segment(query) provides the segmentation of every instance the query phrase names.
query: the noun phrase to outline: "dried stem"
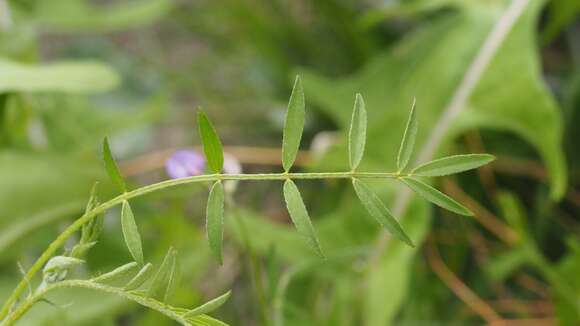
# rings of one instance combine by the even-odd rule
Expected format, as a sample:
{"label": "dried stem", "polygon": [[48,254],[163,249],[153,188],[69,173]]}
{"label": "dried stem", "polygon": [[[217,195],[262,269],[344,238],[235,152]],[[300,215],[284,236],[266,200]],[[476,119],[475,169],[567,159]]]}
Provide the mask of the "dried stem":
{"label": "dried stem", "polygon": [[494,323],[502,320],[499,314],[468,287],[444,264],[436,248],[434,241],[430,240],[427,247],[427,255],[428,261],[434,271],[437,275],[445,284],[449,288],[472,310],[488,323]]}

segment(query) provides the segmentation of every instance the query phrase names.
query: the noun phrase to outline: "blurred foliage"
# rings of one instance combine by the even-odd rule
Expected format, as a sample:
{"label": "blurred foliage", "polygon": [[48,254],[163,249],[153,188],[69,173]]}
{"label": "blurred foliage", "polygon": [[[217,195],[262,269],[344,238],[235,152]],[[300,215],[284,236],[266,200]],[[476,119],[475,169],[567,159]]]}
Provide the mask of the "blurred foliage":
{"label": "blurred foliage", "polygon": [[[305,1],[275,0],[175,1],[1,0],[0,15],[0,299],[4,299],[20,276],[16,261],[27,267],[63,226],[81,213],[93,181],[101,181],[101,198],[114,195],[98,155],[102,137],[110,134],[113,150],[123,161],[162,149],[198,145],[193,122],[197,104],[213,114],[225,145],[279,146],[284,110],[296,71],[303,76],[308,115],[303,148],[321,131],[337,131],[339,138],[327,154],[305,167],[312,170],[346,170],[346,132],[355,92],[365,96],[369,118],[367,154],[361,165],[367,170],[394,170],[398,145],[412,99],[417,97],[419,125],[418,146],[422,146],[494,23],[506,8],[509,0]],[[478,220],[448,215],[417,199],[401,220],[417,249],[390,240],[384,253],[369,265],[379,231],[344,181],[298,183],[328,258],[322,261],[312,254],[291,227],[278,186],[266,184],[241,184],[235,198],[244,209],[227,209],[223,268],[213,263],[203,233],[204,187],[185,187],[143,197],[132,204],[142,234],[146,259],[158,263],[169,246],[177,247],[182,263],[183,280],[176,293],[176,304],[193,306],[233,288],[232,299],[221,308],[218,317],[234,325],[353,325],[480,324],[484,319],[459,299],[433,266],[435,247],[447,268],[502,317],[571,325],[580,323],[580,220],[578,126],[580,122],[580,7],[577,0],[531,1],[493,60],[459,118],[455,121],[438,153],[489,152],[500,157],[493,168],[441,181],[441,185],[456,183],[478,207]],[[52,305],[40,302],[20,324],[24,325],[173,325],[162,316],[116,298],[75,289],[51,296]],[[129,260],[118,223],[118,211],[106,215],[104,236],[87,258],[86,274],[94,274]],[[130,176],[131,182],[138,186],[166,178],[158,165]],[[396,183],[372,183],[385,201],[390,202],[401,189]],[[485,226],[490,219],[504,226],[513,237],[508,242]],[[249,172],[281,168],[245,165]]]}

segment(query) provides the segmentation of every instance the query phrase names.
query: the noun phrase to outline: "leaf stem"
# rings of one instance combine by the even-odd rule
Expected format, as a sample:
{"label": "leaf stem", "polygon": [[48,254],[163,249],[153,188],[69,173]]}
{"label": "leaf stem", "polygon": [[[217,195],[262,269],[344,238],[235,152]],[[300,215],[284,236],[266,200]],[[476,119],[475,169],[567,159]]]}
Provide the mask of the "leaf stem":
{"label": "leaf stem", "polygon": [[377,172],[325,172],[303,173],[292,173],[284,172],[279,173],[239,174],[215,174],[195,176],[184,178],[168,180],[152,184],[130,191],[121,194],[85,213],[65,229],[47,248],[29,269],[26,274],[16,287],[4,304],[0,313],[0,320],[12,320],[17,312],[27,304],[30,304],[28,299],[22,306],[18,308],[12,313],[9,312],[27,286],[27,280],[32,280],[35,275],[41,270],[44,265],[65,242],[70,236],[80,229],[83,225],[96,216],[117,205],[129,199],[139,197],[149,193],[180,185],[204,182],[213,182],[219,180],[263,181],[268,180],[305,179],[337,179],[360,178],[401,178],[409,174]]}
{"label": "leaf stem", "polygon": [[130,291],[124,291],[120,288],[110,286],[86,280],[66,280],[56,283],[50,284],[40,289],[33,295],[29,297],[0,324],[2,326],[11,326],[30,309],[33,305],[44,297],[50,291],[63,288],[82,288],[100,291],[116,295],[128,300],[136,302],[142,305],[162,313],[168,317],[173,319],[184,325],[190,324],[179,314],[168,306],[158,301],[138,294]]}

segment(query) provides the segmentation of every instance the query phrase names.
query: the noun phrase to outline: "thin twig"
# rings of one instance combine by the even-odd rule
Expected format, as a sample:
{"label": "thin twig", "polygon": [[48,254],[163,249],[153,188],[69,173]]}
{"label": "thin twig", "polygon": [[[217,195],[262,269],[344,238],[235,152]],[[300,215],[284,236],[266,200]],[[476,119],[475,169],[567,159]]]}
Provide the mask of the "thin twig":
{"label": "thin twig", "polygon": [[472,310],[488,323],[494,323],[502,320],[499,314],[468,287],[445,265],[441,258],[432,239],[428,241],[427,250],[427,259],[432,269],[448,288],[458,297]]}

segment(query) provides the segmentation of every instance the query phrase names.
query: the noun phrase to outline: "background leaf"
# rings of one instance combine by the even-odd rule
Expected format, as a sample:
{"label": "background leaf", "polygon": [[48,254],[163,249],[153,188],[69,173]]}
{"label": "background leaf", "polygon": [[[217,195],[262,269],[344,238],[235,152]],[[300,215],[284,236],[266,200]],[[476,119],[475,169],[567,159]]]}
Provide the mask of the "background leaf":
{"label": "background leaf", "polygon": [[3,76],[0,80],[0,93],[13,91],[32,92],[55,92],[78,93],[95,93],[108,91],[114,89],[119,83],[120,78],[116,72],[110,67],[102,63],[94,62],[59,62],[41,65],[25,64],[9,61],[5,59],[0,59],[0,75]]}
{"label": "background leaf", "polygon": [[105,137],[103,141],[103,157],[105,165],[106,170],[108,174],[111,179],[117,186],[122,192],[126,192],[127,190],[125,182],[113,157],[107,137]]}
{"label": "background leaf", "polygon": [[478,168],[491,162],[496,158],[492,155],[486,154],[467,154],[463,155],[455,155],[434,160],[420,165],[412,170],[411,174],[419,176],[430,177],[450,175]]}
{"label": "background leaf", "polygon": [[139,265],[143,265],[144,261],[141,238],[137,225],[135,221],[134,216],[128,201],[123,201],[121,213],[121,220],[123,235],[128,249],[132,256]]}
{"label": "background leaf", "polygon": [[461,215],[472,216],[473,214],[471,211],[453,199],[434,188],[426,184],[419,180],[412,178],[404,177],[400,179],[403,182],[418,194],[427,200],[441,207]]}
{"label": "background leaf", "polygon": [[399,223],[378,197],[362,182],[353,178],[352,183],[356,193],[364,207],[365,207],[371,216],[372,216],[393,235],[410,246],[414,247],[412,240],[407,235]]}
{"label": "background leaf", "polygon": [[350,169],[354,171],[358,166],[363,157],[366,138],[367,118],[364,100],[361,95],[357,93],[356,95],[349,132],[348,149],[349,147],[349,159]]}
{"label": "background leaf", "polygon": [[300,146],[300,142],[304,126],[305,118],[305,102],[304,93],[300,76],[297,75],[289,101],[285,119],[283,134],[282,155],[282,161],[284,170],[289,171],[293,164]]}
{"label": "background leaf", "polygon": [[36,8],[39,22],[43,28],[53,31],[70,33],[89,32],[108,32],[130,28],[134,28],[149,24],[157,20],[169,12],[173,5],[172,0],[153,0],[124,2],[115,4],[110,4],[104,8],[101,6],[97,6],[85,0],[61,0],[52,5],[48,5],[44,2],[39,2]]}
{"label": "background leaf", "polygon": [[199,110],[198,113],[198,123],[199,131],[203,146],[204,151],[208,165],[214,173],[220,173],[223,167],[223,162],[224,162],[222,145],[218,135],[217,134],[214,127],[203,111]]}
{"label": "background leaf", "polygon": [[223,234],[224,212],[224,191],[222,181],[217,181],[213,185],[209,194],[206,211],[206,230],[210,248],[215,257],[221,265],[223,263],[222,250]]}
{"label": "background leaf", "polygon": [[283,191],[287,209],[294,224],[299,233],[305,238],[309,245],[320,257],[324,257],[320,244],[313,226],[299,191],[293,180],[288,179],[284,182]]}
{"label": "background leaf", "polygon": [[416,105],[416,101],[414,98],[411,109],[407,123],[400,146],[397,158],[397,167],[398,171],[403,171],[406,167],[409,161],[412,154],[415,143],[418,127],[415,110]]}

